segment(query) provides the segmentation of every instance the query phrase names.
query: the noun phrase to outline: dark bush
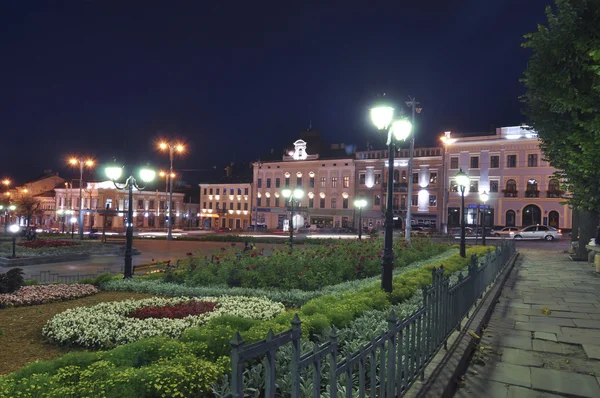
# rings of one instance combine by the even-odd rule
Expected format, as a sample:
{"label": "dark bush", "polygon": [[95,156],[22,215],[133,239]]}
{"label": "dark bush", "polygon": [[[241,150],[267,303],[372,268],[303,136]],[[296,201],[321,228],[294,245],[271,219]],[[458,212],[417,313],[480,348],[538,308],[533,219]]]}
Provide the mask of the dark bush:
{"label": "dark bush", "polygon": [[23,272],[21,268],[14,268],[5,273],[0,273],[0,293],[11,293],[19,289],[24,283]]}

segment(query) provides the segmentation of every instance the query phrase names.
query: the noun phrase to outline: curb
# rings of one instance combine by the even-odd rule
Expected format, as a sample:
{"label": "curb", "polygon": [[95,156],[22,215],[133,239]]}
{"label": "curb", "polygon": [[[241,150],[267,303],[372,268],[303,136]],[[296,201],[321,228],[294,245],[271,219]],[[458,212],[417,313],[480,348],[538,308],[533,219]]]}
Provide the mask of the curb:
{"label": "curb", "polygon": [[503,288],[517,260],[519,253],[515,252],[504,269],[490,289],[474,308],[471,317],[465,320],[457,337],[446,352],[442,352],[443,357],[432,371],[430,375],[415,395],[418,398],[434,397],[451,398],[456,391],[459,377],[465,373],[468,367],[470,358],[479,342],[468,332],[471,331],[480,336],[484,325],[486,325],[490,318]]}

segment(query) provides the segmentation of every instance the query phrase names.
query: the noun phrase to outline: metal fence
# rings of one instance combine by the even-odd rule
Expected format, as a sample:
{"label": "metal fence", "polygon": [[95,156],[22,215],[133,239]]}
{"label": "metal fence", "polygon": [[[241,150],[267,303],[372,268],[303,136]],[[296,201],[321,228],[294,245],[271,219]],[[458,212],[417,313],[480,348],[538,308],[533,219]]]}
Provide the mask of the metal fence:
{"label": "metal fence", "polygon": [[[504,268],[515,251],[513,240],[506,240],[479,260],[473,255],[466,274],[459,272],[457,281],[451,285],[449,276],[444,276],[443,266],[432,270],[433,284],[423,289],[423,306],[405,319],[399,320],[392,311],[387,318],[388,330],[369,342],[365,342],[358,351],[344,357],[339,354],[337,331],[333,330],[327,342],[315,346],[311,352],[301,353],[301,320],[296,316],[293,320],[291,329],[276,335],[270,330],[265,339],[247,346],[238,332],[231,341],[231,393],[224,398],[244,398],[244,366],[262,359],[265,366],[264,397],[271,398],[277,396],[276,353],[279,348],[291,343],[291,398],[300,398],[301,383],[312,382],[312,397],[321,397],[324,393],[331,398],[335,398],[339,395],[349,397],[402,397],[419,376],[423,380],[425,368],[441,347],[447,348],[447,340],[454,330],[460,331],[461,321],[465,315],[469,318],[469,309]],[[302,396],[308,396],[305,387]]]}
{"label": "metal fence", "polygon": [[108,268],[103,269],[105,270],[99,270],[95,273],[85,274],[72,274],[62,275],[56,272],[48,271],[40,271],[38,274],[24,275],[24,280],[36,280],[39,284],[62,283],[75,283],[88,278],[95,278],[102,274],[108,274],[115,275],[118,273]]}

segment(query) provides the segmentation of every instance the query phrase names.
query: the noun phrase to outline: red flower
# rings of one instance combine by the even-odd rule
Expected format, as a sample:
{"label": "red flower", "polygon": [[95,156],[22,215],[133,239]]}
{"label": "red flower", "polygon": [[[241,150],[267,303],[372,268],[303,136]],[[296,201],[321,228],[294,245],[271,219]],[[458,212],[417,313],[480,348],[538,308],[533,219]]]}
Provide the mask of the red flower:
{"label": "red flower", "polygon": [[180,319],[192,315],[198,315],[213,311],[216,305],[216,302],[210,302],[191,300],[191,301],[175,304],[171,304],[163,306],[157,306],[143,307],[135,310],[128,314],[128,317],[141,319],[154,318],[161,318]]}
{"label": "red flower", "polygon": [[186,255],[191,256],[192,256],[192,252],[187,252]]}

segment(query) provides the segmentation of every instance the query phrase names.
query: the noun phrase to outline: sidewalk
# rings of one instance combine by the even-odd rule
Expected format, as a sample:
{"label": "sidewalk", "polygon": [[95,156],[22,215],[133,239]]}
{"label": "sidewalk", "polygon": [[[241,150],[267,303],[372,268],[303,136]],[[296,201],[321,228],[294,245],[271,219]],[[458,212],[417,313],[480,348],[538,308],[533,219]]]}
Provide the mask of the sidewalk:
{"label": "sidewalk", "polygon": [[586,262],[572,262],[567,255],[549,246],[548,249],[520,249],[521,255],[504,287],[486,330],[455,397],[523,398],[544,397],[600,397],[600,276],[596,275],[594,265]]}

